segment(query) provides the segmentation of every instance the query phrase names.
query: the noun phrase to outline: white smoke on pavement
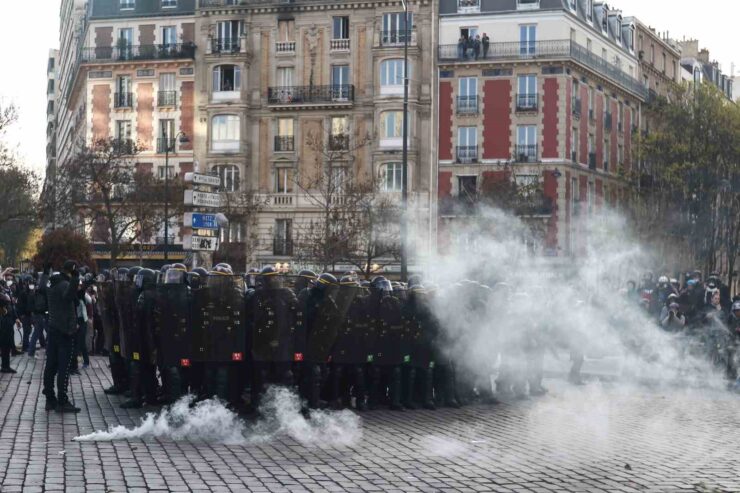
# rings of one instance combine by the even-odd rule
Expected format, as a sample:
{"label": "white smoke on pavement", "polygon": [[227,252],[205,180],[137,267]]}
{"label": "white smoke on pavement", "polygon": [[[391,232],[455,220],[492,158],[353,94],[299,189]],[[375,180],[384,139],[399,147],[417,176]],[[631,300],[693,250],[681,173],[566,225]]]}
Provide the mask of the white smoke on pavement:
{"label": "white smoke on pavement", "polygon": [[531,373],[526,354],[539,351],[565,358],[574,351],[594,360],[615,358],[620,361],[619,379],[720,388],[723,384],[721,371],[709,364],[682,335],[668,333],[657,325],[635,299],[628,298],[622,291],[629,279],[639,282],[641,274],[660,265],[664,259],[655,258],[631,235],[628,221],[620,214],[603,207],[578,221],[572,232],[576,260],[572,260],[562,251],[556,256],[546,256],[534,246],[541,244],[547,229],[546,222],[527,222],[497,209],[481,209],[479,217],[446,231],[449,242],[446,249],[429,263],[434,266],[428,278],[441,287],[433,296],[432,305],[444,333],[443,349],[457,363],[460,377],[485,382],[491,377],[506,372],[523,376]]}
{"label": "white smoke on pavement", "polygon": [[264,443],[283,436],[290,437],[305,447],[336,447],[351,446],[363,436],[360,417],[350,411],[332,411],[312,410],[307,417],[302,414],[300,398],[288,388],[273,386],[268,389],[260,406],[260,418],[254,423],[248,424],[216,398],[194,403],[195,396],[185,396],[172,405],[163,409],[158,414],[148,413],[136,428],[127,428],[121,425],[115,426],[106,431],[98,431],[74,438],[75,441],[105,441],[137,439],[163,438],[178,441],[183,440],[230,445],[246,445]]}

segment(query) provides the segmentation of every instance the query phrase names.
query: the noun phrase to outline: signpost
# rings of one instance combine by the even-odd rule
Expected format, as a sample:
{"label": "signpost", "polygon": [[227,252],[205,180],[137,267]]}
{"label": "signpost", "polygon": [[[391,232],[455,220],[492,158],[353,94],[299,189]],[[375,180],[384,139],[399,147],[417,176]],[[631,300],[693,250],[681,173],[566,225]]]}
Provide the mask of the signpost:
{"label": "signpost", "polygon": [[217,208],[221,207],[221,196],[217,193],[204,192],[192,190],[185,190],[184,201],[185,205],[197,206],[198,207]]}
{"label": "signpost", "polygon": [[218,237],[214,236],[198,236],[190,234],[186,234],[183,238],[183,246],[185,250],[215,252],[218,248]]}
{"label": "signpost", "polygon": [[208,175],[189,172],[185,174],[185,182],[194,184],[199,185],[205,185],[213,187],[221,187],[221,180],[219,176],[215,175]]}
{"label": "signpost", "polygon": [[[221,197],[217,190],[221,185],[221,176],[195,173],[186,173],[184,178],[186,183],[190,184],[191,189],[185,190],[184,197],[184,205],[193,207],[197,210],[184,213],[183,227],[190,228],[183,236],[183,249],[197,252],[215,252],[219,246],[219,223],[224,221],[223,215],[216,212],[203,212],[203,209],[217,209],[221,207]],[[196,262],[197,255],[193,261]]]}
{"label": "signpost", "polygon": [[195,229],[219,230],[216,214],[212,214],[188,212],[184,216],[184,226]]}

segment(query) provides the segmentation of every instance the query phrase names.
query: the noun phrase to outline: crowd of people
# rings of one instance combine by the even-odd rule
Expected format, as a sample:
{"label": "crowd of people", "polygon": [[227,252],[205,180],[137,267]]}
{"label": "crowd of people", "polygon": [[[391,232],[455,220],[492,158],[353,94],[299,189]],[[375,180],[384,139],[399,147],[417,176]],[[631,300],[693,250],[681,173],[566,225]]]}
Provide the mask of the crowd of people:
{"label": "crowd of people", "polygon": [[[310,408],[330,407],[362,410],[388,407],[395,410],[463,405],[474,400],[493,402],[503,396],[523,397],[541,395],[545,352],[556,347],[571,354],[569,382],[583,384],[580,374],[586,352],[577,316],[590,310],[588,301],[576,302],[563,329],[534,321],[531,297],[542,293],[517,291],[503,281],[490,287],[472,280],[454,283],[455,297],[439,296],[437,287],[413,275],[407,283],[391,282],[381,275],[368,282],[349,272],[340,277],[303,271],[294,276],[281,275],[271,266],[239,275],[227,264],[189,270],[182,264],[167,265],[158,271],[139,267],[106,270],[96,275],[68,260],[57,273],[48,265],[38,274],[21,274],[9,268],[3,272],[4,285],[0,285],[0,341],[3,373],[14,373],[9,357],[15,349],[14,333],[21,334],[22,350],[33,358],[39,345],[47,349],[43,384],[47,410],[79,412],[68,398],[69,375],[77,373],[80,356],[83,370],[89,367],[89,354],[108,354],[113,385],[104,392],[125,397],[120,406],[130,408],[171,403],[188,392],[203,398],[217,397],[235,407],[257,408],[268,384],[280,384],[296,389]],[[733,382],[737,381],[740,338],[740,302],[714,272],[704,280],[700,271],[688,274],[682,283],[665,276],[645,275],[640,283],[629,281],[621,299],[636,306],[666,332],[692,338],[702,344],[705,354]],[[496,350],[490,368],[475,372],[463,360],[477,343],[471,340],[461,351],[451,351],[472,334],[450,330],[443,314],[460,311],[457,319],[462,326],[489,325],[489,314],[496,311],[522,329],[496,328]]]}

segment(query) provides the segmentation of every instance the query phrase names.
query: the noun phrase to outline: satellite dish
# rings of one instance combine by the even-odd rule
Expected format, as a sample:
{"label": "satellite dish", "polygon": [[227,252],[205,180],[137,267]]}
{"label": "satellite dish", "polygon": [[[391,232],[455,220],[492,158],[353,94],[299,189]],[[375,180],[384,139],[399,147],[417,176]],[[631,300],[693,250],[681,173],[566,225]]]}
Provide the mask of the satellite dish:
{"label": "satellite dish", "polygon": [[217,215],[216,213],[216,221],[218,225],[220,228],[224,228],[228,226],[229,222],[228,218],[222,213],[218,213]]}

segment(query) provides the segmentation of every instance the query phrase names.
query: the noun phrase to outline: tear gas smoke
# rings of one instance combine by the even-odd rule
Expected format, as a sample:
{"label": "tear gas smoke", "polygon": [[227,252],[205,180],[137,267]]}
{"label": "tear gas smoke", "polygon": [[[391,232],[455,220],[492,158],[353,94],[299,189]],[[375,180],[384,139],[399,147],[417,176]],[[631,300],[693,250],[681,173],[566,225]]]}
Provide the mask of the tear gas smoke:
{"label": "tear gas smoke", "polygon": [[336,447],[351,446],[362,437],[361,419],[351,411],[311,411],[307,419],[301,412],[301,401],[295,393],[283,387],[270,387],[263,398],[260,408],[260,420],[248,426],[237,414],[226,408],[219,400],[205,400],[193,404],[194,396],[190,395],[183,397],[171,406],[162,410],[158,414],[148,413],[137,427],[130,429],[120,425],[111,427],[108,431],[97,431],[87,435],[76,437],[74,441],[107,441],[133,439],[166,438],[177,441],[183,440],[234,445],[248,445],[268,442],[280,436],[288,436],[307,447]]}
{"label": "tear gas smoke", "polygon": [[642,273],[661,263],[661,259],[654,259],[631,237],[627,221],[619,214],[604,208],[582,220],[571,232],[576,258],[547,256],[535,251],[536,237],[545,238],[546,223],[529,223],[495,209],[482,209],[478,219],[449,231],[449,248],[429,263],[435,266],[430,280],[440,286],[438,292],[432,294],[431,304],[444,332],[443,346],[447,356],[458,364],[458,376],[486,386],[492,376],[505,374],[522,379],[533,369],[526,355],[535,352],[582,353],[591,358],[617,357],[621,362],[620,379],[720,387],[724,384],[720,373],[700,356],[695,356],[683,336],[665,332],[632,300],[619,291],[630,280],[639,280]]}

